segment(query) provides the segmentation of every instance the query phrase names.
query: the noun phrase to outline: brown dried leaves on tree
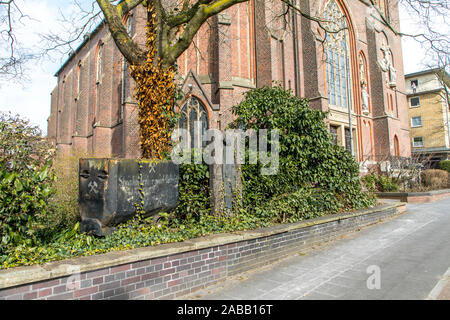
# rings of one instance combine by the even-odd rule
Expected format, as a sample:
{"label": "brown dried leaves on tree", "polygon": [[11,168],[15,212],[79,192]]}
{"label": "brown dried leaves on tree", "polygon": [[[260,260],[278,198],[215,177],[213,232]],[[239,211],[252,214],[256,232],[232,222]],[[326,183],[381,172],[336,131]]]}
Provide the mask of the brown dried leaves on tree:
{"label": "brown dried leaves on tree", "polygon": [[139,105],[138,121],[140,128],[140,143],[143,158],[156,159],[162,159],[169,150],[171,141],[171,120],[174,116],[173,108],[175,92],[175,85],[174,81],[175,71],[174,67],[164,67],[161,62],[156,56],[156,29],[155,20],[156,14],[153,7],[148,5],[149,17],[146,30],[147,34],[147,58],[144,64],[130,67],[132,77],[136,80],[135,96]]}

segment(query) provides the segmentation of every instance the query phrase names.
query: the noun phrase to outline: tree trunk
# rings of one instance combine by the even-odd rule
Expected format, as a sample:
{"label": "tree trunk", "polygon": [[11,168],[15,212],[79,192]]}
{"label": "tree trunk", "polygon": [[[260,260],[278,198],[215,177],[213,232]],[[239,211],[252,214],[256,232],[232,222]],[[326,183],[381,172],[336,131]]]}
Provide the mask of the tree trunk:
{"label": "tree trunk", "polygon": [[140,128],[140,144],[143,158],[156,159],[162,159],[170,151],[171,139],[171,131],[174,125],[174,109],[175,85],[174,81],[175,69],[173,65],[167,66],[163,64],[160,57],[162,38],[164,32],[158,12],[159,10],[149,3],[147,8],[148,10],[148,21],[146,30],[147,34],[147,56],[145,62],[140,65],[133,65],[130,67],[132,76],[136,82],[135,96],[138,102],[139,106],[138,120]]}

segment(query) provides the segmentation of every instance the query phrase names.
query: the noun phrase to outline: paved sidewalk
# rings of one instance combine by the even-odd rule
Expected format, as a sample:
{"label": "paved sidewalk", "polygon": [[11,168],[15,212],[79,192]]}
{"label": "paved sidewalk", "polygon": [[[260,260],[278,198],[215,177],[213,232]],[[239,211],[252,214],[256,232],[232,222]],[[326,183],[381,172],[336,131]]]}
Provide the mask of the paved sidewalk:
{"label": "paved sidewalk", "polygon": [[450,198],[433,203],[425,204],[407,204],[408,213],[344,237],[340,240],[334,241],[306,252],[301,252],[276,264],[232,278],[220,284],[181,298],[184,299],[229,299],[233,300],[248,299],[262,300],[305,299],[428,299],[434,291],[433,299],[450,299],[450,286],[445,275],[450,266]]}

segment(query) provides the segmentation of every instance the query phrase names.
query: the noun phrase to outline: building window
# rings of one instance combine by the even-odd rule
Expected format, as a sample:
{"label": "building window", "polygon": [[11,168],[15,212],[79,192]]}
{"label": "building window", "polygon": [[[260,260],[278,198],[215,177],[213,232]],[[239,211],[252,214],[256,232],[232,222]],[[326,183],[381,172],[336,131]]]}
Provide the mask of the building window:
{"label": "building window", "polygon": [[97,84],[100,83],[102,74],[103,54],[103,46],[104,46],[102,42],[100,42],[97,49],[96,62],[96,80]]}
{"label": "building window", "polygon": [[81,91],[81,80],[82,76],[81,74],[82,70],[82,66],[81,61],[80,61],[77,66],[76,73],[76,95],[77,95],[76,99],[78,99],[78,96]]}
{"label": "building window", "polygon": [[351,84],[349,65],[349,40],[347,30],[347,26],[344,15],[335,0],[331,0],[327,4],[324,15],[327,29],[334,32],[328,32],[326,38],[325,47],[326,69],[327,84],[329,104],[341,108],[347,108],[349,104],[351,95],[350,91],[351,89],[350,82]]}
{"label": "building window", "polygon": [[347,149],[350,153],[351,151],[351,139],[350,130],[349,128],[345,128],[345,145],[346,151]]}
{"label": "building window", "polygon": [[202,137],[208,129],[208,117],[206,108],[204,104],[197,97],[191,96],[186,101],[180,109],[181,117],[178,124],[178,128],[187,130],[189,133],[189,144],[193,150],[197,148],[206,147],[206,142],[202,141]]}
{"label": "building window", "polygon": [[424,141],[423,137],[414,137],[413,140],[413,147],[423,147],[424,145]]}
{"label": "building window", "polygon": [[338,144],[338,128],[339,127],[331,125],[333,126],[330,126],[330,132],[332,139],[332,143],[336,145]]}
{"label": "building window", "polygon": [[397,135],[395,135],[394,138],[394,156],[399,157],[400,155],[400,146],[399,141]]}
{"label": "building window", "polygon": [[128,64],[125,58],[124,58],[122,62],[122,87],[121,98],[121,102],[123,105],[126,101],[128,90],[128,80],[127,82],[128,74]]}
{"label": "building window", "polygon": [[64,75],[61,86],[61,90],[62,102],[63,107],[65,104],[65,91],[66,75]]}
{"label": "building window", "polygon": [[417,116],[419,117],[412,117],[411,120],[411,127],[421,127],[422,125],[422,120],[421,116]]}
{"label": "building window", "polygon": [[411,80],[410,83],[411,89],[412,89],[414,93],[416,93],[419,83],[417,79],[415,80]]}
{"label": "building window", "polygon": [[394,112],[394,101],[393,96],[394,95],[390,94],[390,99],[391,107],[391,111]]}
{"label": "building window", "polygon": [[410,107],[412,108],[416,107],[420,107],[420,97],[412,97],[414,98],[410,98]]}
{"label": "building window", "polygon": [[127,18],[126,22],[126,26],[127,32],[130,37],[132,37],[134,32],[133,31],[132,15],[129,15]]}

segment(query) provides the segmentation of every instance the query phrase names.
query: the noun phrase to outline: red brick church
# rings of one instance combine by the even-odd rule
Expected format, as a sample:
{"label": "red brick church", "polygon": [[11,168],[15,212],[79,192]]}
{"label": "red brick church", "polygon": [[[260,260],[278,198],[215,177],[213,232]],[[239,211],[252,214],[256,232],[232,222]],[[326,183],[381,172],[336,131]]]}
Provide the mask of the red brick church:
{"label": "red brick church", "polygon": [[[358,161],[384,160],[388,155],[409,157],[411,153],[401,43],[401,39],[373,17],[376,10],[357,0],[296,0],[297,4],[305,13],[324,20],[322,27],[317,23],[285,9],[279,0],[251,0],[232,7],[209,21],[201,29],[190,48],[178,59],[179,82],[187,98],[176,108],[185,114],[182,125],[187,126],[195,120],[201,120],[210,128],[224,129],[232,118],[231,108],[240,102],[245,91],[253,88],[272,85],[274,81],[293,91],[297,96],[309,98],[311,107],[329,112],[328,125],[335,142],[352,151]],[[57,85],[51,95],[51,112],[48,122],[48,136],[62,152],[76,151],[98,157],[138,157],[140,153],[136,103],[133,97],[133,81],[130,77],[127,65],[104,24],[100,24],[93,32],[85,36],[84,41],[56,73]],[[124,22],[132,36],[141,44],[145,44],[146,9],[140,6],[131,13]],[[393,27],[399,30],[399,16],[397,0],[377,0],[378,6]],[[342,30],[335,33],[331,30]]]}

